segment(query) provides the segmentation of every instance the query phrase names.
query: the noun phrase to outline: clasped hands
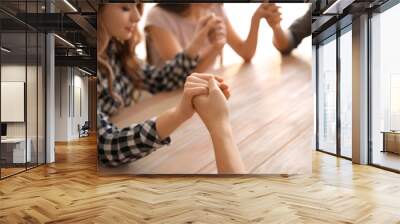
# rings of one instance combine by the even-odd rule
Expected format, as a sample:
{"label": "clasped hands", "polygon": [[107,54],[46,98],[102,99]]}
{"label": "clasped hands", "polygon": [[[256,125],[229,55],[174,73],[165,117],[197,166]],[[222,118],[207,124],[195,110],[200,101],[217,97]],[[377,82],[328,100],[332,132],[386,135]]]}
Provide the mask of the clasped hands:
{"label": "clasped hands", "polygon": [[194,37],[191,43],[188,48],[189,50],[192,48],[198,49],[204,45],[204,40],[208,39],[209,43],[211,43],[215,48],[220,50],[225,44],[227,40],[227,33],[224,20],[212,13],[205,16],[201,17],[198,23],[194,32]]}
{"label": "clasped hands", "polygon": [[280,7],[273,3],[262,3],[257,9],[253,15],[253,19],[258,20],[258,21],[263,18],[264,18],[272,29],[275,29],[280,28],[280,23],[282,19],[281,16],[281,12],[279,11]]}
{"label": "clasped hands", "polygon": [[209,74],[194,73],[187,77],[184,87],[182,98],[176,109],[178,113],[182,115],[185,121],[186,120],[193,116],[194,113],[197,112],[209,131],[212,132],[229,122],[229,112],[227,104],[227,100],[230,96],[229,86],[224,81],[221,77],[220,77]]}
{"label": "clasped hands", "polygon": [[229,112],[227,104],[227,99],[230,95],[229,88],[224,82],[222,78],[208,74],[202,74],[194,73],[187,78],[184,89],[181,104],[177,107],[186,111],[188,118],[192,116],[196,110],[208,130],[213,142],[216,164],[218,173],[225,174],[242,174],[247,173],[246,168],[243,162],[239,151],[236,144],[235,145],[229,118]]}

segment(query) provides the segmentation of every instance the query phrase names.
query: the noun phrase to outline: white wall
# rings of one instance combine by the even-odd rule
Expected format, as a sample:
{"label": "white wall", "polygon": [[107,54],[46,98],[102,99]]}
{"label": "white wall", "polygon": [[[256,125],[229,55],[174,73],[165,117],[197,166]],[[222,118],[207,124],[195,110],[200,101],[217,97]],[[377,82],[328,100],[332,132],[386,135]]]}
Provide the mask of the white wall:
{"label": "white wall", "polygon": [[[79,137],[78,128],[77,129],[78,124],[83,125],[85,121],[88,121],[88,79],[87,77],[83,77],[79,75],[75,75],[78,70],[75,70],[74,81],[73,86],[74,84],[74,91],[72,92],[73,96],[71,96],[71,99],[75,99],[74,100],[73,104],[71,101],[71,105],[75,105],[74,106],[71,111],[72,111],[71,128],[71,133],[72,138],[77,138]],[[81,74],[83,73],[78,73]]]}
{"label": "white wall", "polygon": [[[83,125],[88,119],[88,81],[87,77],[83,77],[81,72],[75,68],[67,67],[56,67],[56,77],[55,108],[55,141],[70,141],[79,137],[78,128],[78,124]],[[79,105],[81,105],[82,114],[79,110]]]}
{"label": "white wall", "polygon": [[[1,81],[4,82],[25,82],[26,68],[24,64],[24,66],[15,64],[17,65],[2,65],[1,68]],[[24,122],[7,122],[8,126],[7,130],[9,138],[10,137],[24,137],[25,135],[25,126]],[[1,108],[2,111],[8,109],[6,108]],[[28,67],[28,70],[32,69]],[[24,110],[24,108],[21,109]],[[3,95],[2,98],[4,97]]]}
{"label": "white wall", "polygon": [[[30,66],[25,67],[25,65],[10,64],[8,65],[1,65],[1,81],[11,81],[26,82],[25,78],[26,74],[26,68],[29,75],[30,74],[36,73],[36,67]],[[25,122],[7,122],[7,133],[8,137],[25,137]],[[28,97],[27,102],[32,107],[36,107],[36,92],[36,88],[28,88],[27,97]],[[36,124],[36,114],[28,113],[28,123],[34,120]],[[29,85],[36,85],[36,81],[29,80]],[[2,110],[7,110],[7,108],[2,108]],[[28,127],[33,127],[31,123]],[[35,102],[33,105],[31,102]],[[31,94],[30,90],[33,91]]]}
{"label": "white wall", "polygon": [[66,141],[68,138],[68,102],[69,98],[68,93],[69,78],[68,73],[68,67],[56,67],[55,70],[55,141]]}

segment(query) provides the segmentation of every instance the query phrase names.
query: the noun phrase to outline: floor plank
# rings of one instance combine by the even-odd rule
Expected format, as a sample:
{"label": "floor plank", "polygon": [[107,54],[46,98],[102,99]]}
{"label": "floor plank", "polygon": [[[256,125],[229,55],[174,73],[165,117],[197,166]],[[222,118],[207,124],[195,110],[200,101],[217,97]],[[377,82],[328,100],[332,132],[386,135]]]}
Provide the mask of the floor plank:
{"label": "floor plank", "polygon": [[[309,175],[281,175],[225,176],[221,177],[203,176],[173,176],[169,175],[149,176],[115,176],[105,177],[97,175],[96,162],[96,138],[92,136],[68,144],[56,145],[56,163],[43,166],[0,181],[0,223],[116,223],[261,223],[400,223],[400,187],[400,175],[373,167],[353,164],[349,161],[318,152],[313,152],[313,173]],[[286,147],[293,147],[289,143]]]}

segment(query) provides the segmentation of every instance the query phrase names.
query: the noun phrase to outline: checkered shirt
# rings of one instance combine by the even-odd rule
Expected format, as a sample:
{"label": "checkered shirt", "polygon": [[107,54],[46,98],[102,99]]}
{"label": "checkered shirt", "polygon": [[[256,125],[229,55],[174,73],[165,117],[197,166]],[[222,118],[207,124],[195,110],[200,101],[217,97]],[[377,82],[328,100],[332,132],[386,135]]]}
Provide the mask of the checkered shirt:
{"label": "checkered shirt", "polygon": [[[140,123],[132,124],[128,127],[120,128],[116,127],[108,118],[117,112],[118,108],[122,106],[120,102],[114,100],[109,93],[107,80],[98,68],[97,91],[98,95],[97,106],[97,132],[98,158],[100,162],[108,166],[117,166],[128,162],[132,162],[148,155],[158,148],[171,142],[170,136],[164,139],[159,138],[156,128],[155,118],[150,119]],[[196,66],[198,61],[198,56],[194,59],[189,57],[183,53],[178,53],[173,60],[167,61],[163,67],[159,69],[150,65],[143,65],[139,75],[142,81],[142,89],[154,94],[158,92],[174,90],[183,86],[186,78]],[[130,76],[126,75],[116,54],[115,42],[111,42],[107,52],[115,77],[113,84],[113,90],[121,96],[123,100],[123,106],[128,106],[132,104],[134,87],[131,80]]]}

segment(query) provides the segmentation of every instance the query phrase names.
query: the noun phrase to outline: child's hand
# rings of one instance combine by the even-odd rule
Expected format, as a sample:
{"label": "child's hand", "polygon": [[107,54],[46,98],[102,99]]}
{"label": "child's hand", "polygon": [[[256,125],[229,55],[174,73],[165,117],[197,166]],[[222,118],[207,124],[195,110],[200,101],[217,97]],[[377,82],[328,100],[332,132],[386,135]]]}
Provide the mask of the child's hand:
{"label": "child's hand", "polygon": [[253,16],[253,18],[259,20],[263,18],[265,18],[268,23],[270,27],[274,29],[275,27],[280,26],[281,16],[280,10],[279,12],[280,7],[275,4],[271,3],[262,3],[255,12]]}
{"label": "child's hand", "polygon": [[229,120],[229,112],[227,104],[227,100],[225,95],[218,86],[216,79],[210,79],[208,82],[208,87],[209,91],[208,95],[202,95],[196,96],[193,100],[194,105],[197,112],[210,132],[214,132],[226,124]]}
{"label": "child's hand", "polygon": [[225,23],[222,18],[219,18],[217,17],[213,26],[213,27],[210,32],[208,37],[211,44],[213,44],[216,49],[221,50],[226,43],[227,39],[227,32],[226,28]]}
{"label": "child's hand", "polygon": [[178,113],[182,120],[186,120],[190,118],[194,113],[194,109],[192,101],[193,98],[200,95],[209,95],[209,80],[216,80],[217,86],[224,94],[227,99],[230,95],[228,86],[224,83],[222,78],[208,74],[204,74],[194,73],[187,77],[184,87],[183,94],[182,98],[179,104],[176,108],[176,112]]}
{"label": "child's hand", "polygon": [[204,45],[205,41],[208,37],[208,35],[213,27],[215,26],[216,22],[216,17],[212,14],[205,16],[200,18],[200,19],[196,27],[193,38],[190,43],[186,49],[186,53],[190,55],[197,55],[202,46]]}

